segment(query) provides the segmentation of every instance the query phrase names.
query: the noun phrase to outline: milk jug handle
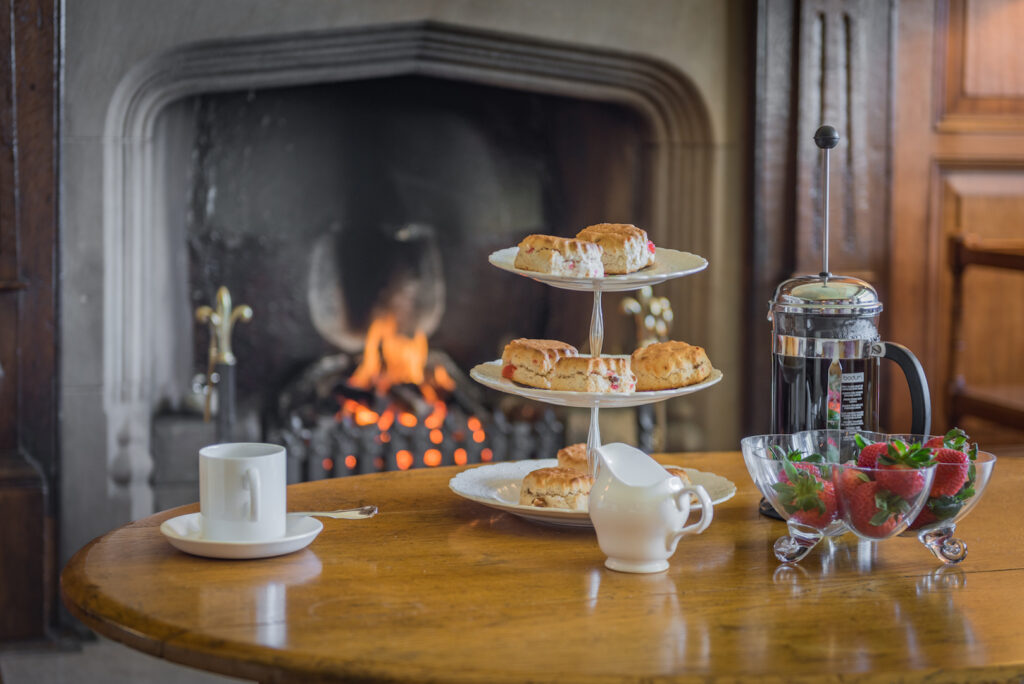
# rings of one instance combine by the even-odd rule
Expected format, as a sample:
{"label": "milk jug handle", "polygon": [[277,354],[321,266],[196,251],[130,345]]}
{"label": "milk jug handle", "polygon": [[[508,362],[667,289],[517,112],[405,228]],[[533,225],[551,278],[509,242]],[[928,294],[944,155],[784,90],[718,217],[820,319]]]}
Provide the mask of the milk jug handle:
{"label": "milk jug handle", "polygon": [[689,497],[691,494],[697,496],[700,502],[701,516],[699,520],[693,524],[684,526],[675,535],[679,537],[688,534],[698,534],[709,526],[713,518],[713,504],[704,487],[700,485],[688,485],[674,494],[675,504],[680,511],[690,510],[689,502],[683,497]]}
{"label": "milk jug handle", "polygon": [[923,369],[918,359],[907,347],[893,342],[883,342],[883,357],[896,362],[899,366],[907,381],[911,397],[912,415],[911,434],[920,435],[926,435],[930,434],[931,412],[930,397],[928,383]]}

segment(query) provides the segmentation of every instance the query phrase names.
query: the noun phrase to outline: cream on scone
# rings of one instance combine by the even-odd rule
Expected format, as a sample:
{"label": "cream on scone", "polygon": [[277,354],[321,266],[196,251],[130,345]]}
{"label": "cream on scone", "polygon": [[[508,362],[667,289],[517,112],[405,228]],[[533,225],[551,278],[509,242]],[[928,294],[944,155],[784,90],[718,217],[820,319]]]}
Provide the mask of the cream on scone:
{"label": "cream on scone", "polygon": [[631,358],[631,367],[636,376],[636,391],[664,390],[683,387],[702,382],[711,374],[712,366],[704,349],[678,340],[650,344],[634,351]]}
{"label": "cream on scone", "polygon": [[550,467],[535,470],[527,474],[523,479],[518,500],[521,505],[587,511],[589,495],[594,479],[589,475],[574,469]]}
{"label": "cream on scone", "polygon": [[505,346],[502,356],[502,376],[509,380],[540,389],[551,389],[550,378],[559,359],[578,356],[577,349],[567,343],[555,340],[519,338],[510,342]]}
{"label": "cream on scone", "polygon": [[586,443],[578,443],[561,448],[557,453],[558,466],[562,468],[568,468],[578,470],[585,473],[589,471],[589,467],[586,455]]}
{"label": "cream on scone", "polygon": [[654,244],[649,240],[645,231],[630,224],[601,223],[589,226],[578,233],[576,238],[596,243],[601,246],[604,270],[605,274],[628,274],[654,264],[656,251]]}
{"label": "cream on scone", "polygon": [[636,379],[630,368],[630,359],[625,357],[589,357],[578,356],[559,359],[550,378],[550,389],[560,391],[618,393],[632,393],[636,387]]}
{"label": "cream on scone", "polygon": [[562,276],[589,278],[603,277],[602,250],[596,242],[534,234],[526,237],[518,244],[518,250],[514,263],[514,268]]}

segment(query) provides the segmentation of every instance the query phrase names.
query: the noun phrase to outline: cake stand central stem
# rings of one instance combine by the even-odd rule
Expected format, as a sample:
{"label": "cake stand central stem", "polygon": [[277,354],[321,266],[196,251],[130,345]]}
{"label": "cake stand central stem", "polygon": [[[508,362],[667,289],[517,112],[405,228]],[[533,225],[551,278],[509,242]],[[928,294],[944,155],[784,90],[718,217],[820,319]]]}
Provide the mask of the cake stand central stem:
{"label": "cake stand central stem", "polygon": [[[590,333],[590,346],[591,356],[595,358],[599,357],[602,351],[604,332],[600,284],[594,288],[594,301]],[[594,449],[600,446],[599,407],[596,403],[591,408],[591,412],[586,451],[590,474],[596,478],[596,456]]]}

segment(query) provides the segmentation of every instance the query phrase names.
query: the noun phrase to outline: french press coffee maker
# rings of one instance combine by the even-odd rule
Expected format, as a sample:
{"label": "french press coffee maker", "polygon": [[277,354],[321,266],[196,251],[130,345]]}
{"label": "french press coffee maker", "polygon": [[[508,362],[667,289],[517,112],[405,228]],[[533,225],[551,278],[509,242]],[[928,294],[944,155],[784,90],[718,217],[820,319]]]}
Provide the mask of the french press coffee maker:
{"label": "french press coffee maker", "polygon": [[828,260],[829,230],[828,223],[829,151],[839,143],[839,135],[832,126],[821,126],[813,138],[821,151],[824,240],[822,271],[817,275],[796,276],[779,284],[769,305],[768,319],[772,325],[772,433],[789,433],[817,429],[878,431],[881,358],[895,361],[905,376],[910,390],[912,409],[912,434],[926,435],[930,427],[930,401],[926,377],[917,358],[905,346],[881,340],[878,331],[878,319],[883,307],[874,288],[864,280],[830,274]]}

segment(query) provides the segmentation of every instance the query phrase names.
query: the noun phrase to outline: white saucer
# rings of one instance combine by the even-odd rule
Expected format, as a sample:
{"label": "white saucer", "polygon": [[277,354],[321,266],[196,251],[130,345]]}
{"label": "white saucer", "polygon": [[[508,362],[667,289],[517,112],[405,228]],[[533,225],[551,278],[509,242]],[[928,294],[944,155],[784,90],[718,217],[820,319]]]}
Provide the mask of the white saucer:
{"label": "white saucer", "polygon": [[291,553],[308,546],[324,527],[322,522],[310,516],[287,516],[286,521],[286,532],[284,537],[264,542],[222,541],[207,540],[200,537],[200,513],[192,513],[165,520],[160,527],[160,531],[175,548],[190,554],[212,558],[231,559],[247,559],[266,558]]}

